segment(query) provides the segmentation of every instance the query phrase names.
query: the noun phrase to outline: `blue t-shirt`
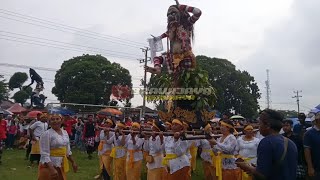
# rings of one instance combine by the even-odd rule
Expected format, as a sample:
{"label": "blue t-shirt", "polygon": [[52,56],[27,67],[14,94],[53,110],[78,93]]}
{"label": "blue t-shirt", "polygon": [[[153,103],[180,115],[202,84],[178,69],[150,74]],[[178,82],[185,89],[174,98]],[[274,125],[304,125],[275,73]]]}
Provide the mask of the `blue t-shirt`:
{"label": "blue t-shirt", "polygon": [[320,172],[320,130],[314,129],[316,128],[312,128],[306,132],[304,138],[304,147],[307,147],[311,149],[311,153],[312,161],[315,171]]}
{"label": "blue t-shirt", "polygon": [[269,180],[295,180],[296,178],[297,159],[298,155],[296,145],[289,138],[288,143],[287,152],[285,157],[283,161],[279,164],[280,159],[284,152],[284,137],[281,135],[269,135],[260,141],[257,151],[257,165],[256,170],[263,175]]}

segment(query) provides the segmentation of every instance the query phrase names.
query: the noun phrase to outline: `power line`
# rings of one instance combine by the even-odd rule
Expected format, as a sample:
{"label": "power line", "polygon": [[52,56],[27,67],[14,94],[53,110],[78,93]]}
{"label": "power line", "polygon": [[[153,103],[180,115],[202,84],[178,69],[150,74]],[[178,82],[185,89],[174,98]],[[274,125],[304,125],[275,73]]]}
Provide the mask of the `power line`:
{"label": "power line", "polygon": [[[57,71],[57,69],[53,69],[42,67],[37,67],[22,65],[14,64],[0,63],[0,66],[11,67],[21,68],[25,69],[29,69],[30,67],[37,70],[50,71]],[[13,74],[8,72],[2,71],[0,73],[1,76],[3,74],[8,76],[12,76]],[[141,80],[141,77],[143,76],[132,76],[131,79],[134,80]],[[42,79],[50,81],[52,81],[53,84],[55,80],[53,79],[42,78]]]}
{"label": "power line", "polygon": [[11,67],[20,68],[27,69],[32,68],[38,70],[46,71],[50,71],[55,72],[59,70],[57,69],[47,68],[43,67],[29,66],[25,65],[13,64],[4,63],[0,63],[0,66]]}
{"label": "power line", "polygon": [[[34,45],[43,46],[60,49],[64,50],[75,51],[83,53],[84,50],[82,49],[71,47],[70,47],[63,45],[58,45],[46,42],[42,42],[40,41],[27,39],[23,38],[15,37],[10,37],[6,36],[8,37],[0,37],[0,39],[2,39],[4,40],[18,42],[26,44],[30,44]],[[109,53],[103,53],[101,54],[106,54],[107,56],[120,58],[129,59],[136,59],[135,57],[131,57],[122,55],[118,55]],[[102,52],[91,50],[89,51],[96,53],[100,53]],[[34,42],[29,42],[32,41]]]}
{"label": "power line", "polygon": [[[113,53],[117,53],[122,54],[132,55],[136,56],[136,54],[129,53],[116,51],[104,49],[88,46],[85,46],[77,44],[70,43],[58,41],[44,38],[36,37],[22,34],[10,32],[4,31],[0,31],[1,32],[8,34],[12,34],[25,37],[36,39],[40,39],[46,41],[57,43],[64,44],[69,44],[67,45],[82,47],[82,48],[95,49]],[[10,37],[14,37],[14,38],[17,36],[14,36],[6,35]]]}
{"label": "power line", "polygon": [[[42,23],[44,22],[49,24],[50,25],[57,25],[61,27],[66,28],[66,27],[71,29],[88,33],[98,36],[101,36],[107,38],[115,39],[119,41],[123,41],[127,43],[129,42],[130,43],[137,44],[144,47],[145,43],[138,42],[130,40],[123,38],[113,36],[99,33],[97,32],[87,30],[75,27],[68,25],[55,22],[43,19],[42,19],[35,17],[11,11],[2,9],[0,9],[0,13],[4,13],[5,14],[14,16],[24,18],[30,19],[33,21],[37,21]],[[5,11],[6,12],[1,12],[1,11]]]}
{"label": "power line", "polygon": [[[67,27],[61,27],[54,25],[42,22],[40,22],[23,17],[16,16],[15,18],[4,16],[0,16],[0,17],[5,19],[19,22],[31,25],[49,29],[77,35],[82,36],[88,38],[94,39],[101,40],[117,44],[134,48],[140,48],[142,45],[143,44],[139,45],[130,43],[130,40],[125,41],[117,39],[118,40],[111,40],[105,37],[97,36],[98,35],[89,34],[81,31],[86,31],[81,29],[74,30],[76,29],[71,29]],[[0,11],[0,13],[5,14],[7,13],[4,13]],[[13,16],[15,15],[10,15]]]}

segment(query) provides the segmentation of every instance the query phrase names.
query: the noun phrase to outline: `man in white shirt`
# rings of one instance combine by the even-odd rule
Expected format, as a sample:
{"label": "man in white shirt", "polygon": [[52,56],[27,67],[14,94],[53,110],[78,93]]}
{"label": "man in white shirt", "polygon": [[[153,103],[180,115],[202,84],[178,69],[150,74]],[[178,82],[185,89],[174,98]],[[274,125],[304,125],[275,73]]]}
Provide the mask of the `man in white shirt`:
{"label": "man in white shirt", "polygon": [[37,121],[30,125],[29,129],[32,142],[31,141],[32,145],[30,159],[32,165],[34,163],[32,162],[36,160],[39,164],[40,158],[40,152],[39,141],[41,136],[48,128],[47,120],[47,116],[46,114],[42,114],[40,117],[40,121]]}

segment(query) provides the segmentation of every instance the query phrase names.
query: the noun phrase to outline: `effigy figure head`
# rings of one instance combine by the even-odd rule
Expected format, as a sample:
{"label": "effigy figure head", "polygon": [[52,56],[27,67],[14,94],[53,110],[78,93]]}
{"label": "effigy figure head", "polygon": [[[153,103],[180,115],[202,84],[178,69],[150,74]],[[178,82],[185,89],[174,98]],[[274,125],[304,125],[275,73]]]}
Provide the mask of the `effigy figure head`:
{"label": "effigy figure head", "polygon": [[179,10],[177,5],[174,5],[170,6],[167,12],[167,17],[168,23],[175,22],[179,22],[180,20],[181,13],[180,10]]}
{"label": "effigy figure head", "polygon": [[185,30],[190,31],[190,34],[193,41],[194,36],[194,32],[193,34],[194,29],[193,24],[190,23],[189,18],[191,17],[189,13],[187,11],[183,11],[179,10],[178,6],[176,5],[171,5],[168,10],[167,13],[167,19],[168,23],[167,28],[169,30],[173,27],[175,27],[182,26]]}

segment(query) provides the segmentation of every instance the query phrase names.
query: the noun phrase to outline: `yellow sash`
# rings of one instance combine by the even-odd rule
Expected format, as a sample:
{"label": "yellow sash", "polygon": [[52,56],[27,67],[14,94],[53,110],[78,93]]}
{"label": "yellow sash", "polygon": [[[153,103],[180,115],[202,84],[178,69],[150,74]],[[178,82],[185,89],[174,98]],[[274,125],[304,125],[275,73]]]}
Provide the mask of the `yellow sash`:
{"label": "yellow sash", "polygon": [[98,151],[101,151],[103,148],[103,144],[104,146],[105,142],[104,140],[101,140],[98,147]]}
{"label": "yellow sash", "polygon": [[63,168],[65,173],[69,171],[69,165],[67,157],[67,149],[66,147],[62,147],[60,148],[56,148],[50,149],[50,156],[57,157],[63,157]]}
{"label": "yellow sash", "polygon": [[167,155],[163,158],[162,162],[162,166],[163,165],[167,166],[170,159],[171,160],[177,158],[177,155],[175,154],[165,154]]}
{"label": "yellow sash", "polygon": [[33,140],[31,141],[35,143],[33,144],[32,145],[30,154],[40,154],[40,145],[39,141],[33,141]]}
{"label": "yellow sash", "polygon": [[128,150],[129,154],[129,164],[131,168],[133,168],[134,162],[134,153],[137,152],[142,151],[140,150]]}
{"label": "yellow sash", "polygon": [[229,158],[235,158],[235,156],[233,155],[223,154],[220,152],[219,151],[217,156],[214,156],[213,160],[215,168],[216,168],[216,175],[218,178],[218,180],[222,180],[222,159]]}
{"label": "yellow sash", "polygon": [[[251,179],[249,175],[244,171],[242,169],[242,180],[250,180]],[[243,157],[239,155],[238,154],[238,158],[239,158],[243,159],[245,163],[247,163],[251,160],[255,158],[254,157],[248,158]]]}
{"label": "yellow sash", "polygon": [[189,148],[191,156],[194,157],[198,156],[197,155],[197,153],[198,147],[197,147],[193,145],[194,146],[192,146]]}
{"label": "yellow sash", "polygon": [[111,157],[116,158],[116,150],[119,149],[124,149],[124,147],[122,146],[114,146],[111,151],[110,156]]}

